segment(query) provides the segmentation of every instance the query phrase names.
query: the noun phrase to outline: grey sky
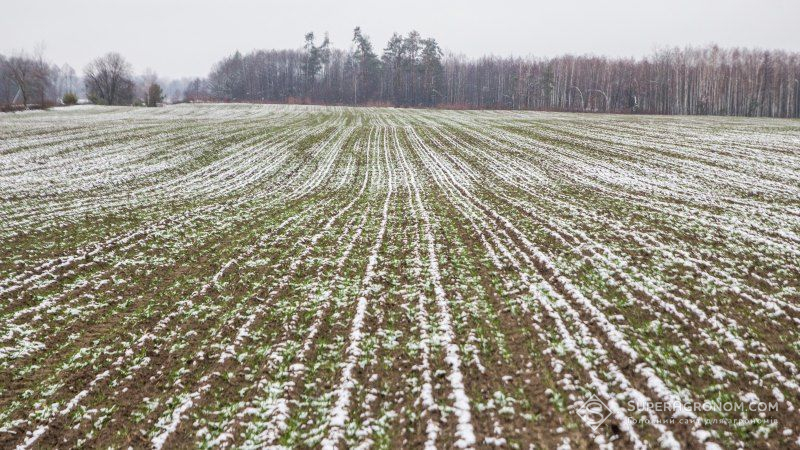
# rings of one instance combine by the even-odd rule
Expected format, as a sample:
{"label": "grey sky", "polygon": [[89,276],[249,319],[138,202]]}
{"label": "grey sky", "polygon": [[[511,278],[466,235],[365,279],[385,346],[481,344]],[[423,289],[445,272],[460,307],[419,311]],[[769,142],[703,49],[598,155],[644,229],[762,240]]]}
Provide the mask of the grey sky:
{"label": "grey sky", "polygon": [[299,48],[305,32],[313,30],[320,36],[328,30],[335,47],[348,48],[354,25],[360,25],[379,51],[393,31],[404,33],[412,29],[436,38],[445,49],[471,56],[487,54],[551,56],[564,53],[618,56],[642,56],[661,46],[701,45],[715,42],[723,46],[743,46],[800,51],[800,0],[526,0],[470,0],[452,1],[412,0],[385,2],[362,0],[317,1],[191,0],[18,0],[6,2],[0,9],[0,52],[7,54],[20,49],[30,50],[43,41],[47,58],[58,64],[68,62],[79,71],[94,57],[111,50],[120,52],[140,71],[150,67],[164,77],[205,75],[215,61],[237,49],[246,52],[255,48]]}

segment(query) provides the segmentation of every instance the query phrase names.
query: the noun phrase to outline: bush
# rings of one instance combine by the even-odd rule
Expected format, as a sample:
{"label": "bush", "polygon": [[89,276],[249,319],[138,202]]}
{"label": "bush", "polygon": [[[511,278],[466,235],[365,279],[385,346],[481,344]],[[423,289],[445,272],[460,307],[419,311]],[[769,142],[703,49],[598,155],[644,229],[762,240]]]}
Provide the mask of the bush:
{"label": "bush", "polygon": [[77,104],[78,100],[77,96],[72,92],[68,92],[63,95],[62,101],[64,105],[73,105]]}

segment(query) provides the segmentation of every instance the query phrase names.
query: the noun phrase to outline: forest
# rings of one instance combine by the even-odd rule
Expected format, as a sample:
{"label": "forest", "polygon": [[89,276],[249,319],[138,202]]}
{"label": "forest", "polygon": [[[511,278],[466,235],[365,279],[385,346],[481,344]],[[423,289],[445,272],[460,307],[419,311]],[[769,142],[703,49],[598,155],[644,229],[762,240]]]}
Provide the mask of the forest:
{"label": "forest", "polygon": [[306,35],[305,46],[298,50],[256,50],[244,55],[238,51],[214,65],[207,79],[195,79],[186,91],[187,100],[197,100],[422,107],[537,110],[659,114],[692,114],[785,117],[800,117],[800,57],[798,53],[737,48],[726,49],[713,45],[699,48],[661,49],[642,59],[566,55],[548,58],[489,56],[473,59],[443,51],[434,38],[424,38],[417,32],[392,36],[379,56],[370,40],[359,27],[353,33],[352,48],[348,51],[332,48],[327,36],[317,45],[312,32]]}
{"label": "forest", "polygon": [[244,55],[238,51],[216,64],[206,79],[194,79],[186,93],[189,100],[202,100],[358,105],[492,109],[513,109],[658,114],[696,114],[783,117],[800,117],[800,54],[787,52],[746,49],[724,49],[717,46],[660,50],[648,57],[639,59],[565,55],[551,58],[489,56],[473,59],[443,51],[435,39],[423,37],[414,30],[404,36],[394,33],[379,57],[370,39],[356,27],[351,51],[334,49],[327,38],[315,45],[313,32],[306,35],[305,46],[299,50],[256,50]]}

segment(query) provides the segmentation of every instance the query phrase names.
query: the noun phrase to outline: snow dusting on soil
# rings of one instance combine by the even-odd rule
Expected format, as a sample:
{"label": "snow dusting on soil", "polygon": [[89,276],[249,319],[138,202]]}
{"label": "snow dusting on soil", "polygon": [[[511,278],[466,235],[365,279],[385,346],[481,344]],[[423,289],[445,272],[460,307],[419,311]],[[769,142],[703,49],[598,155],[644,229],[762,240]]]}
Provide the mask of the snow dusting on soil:
{"label": "snow dusting on soil", "polygon": [[498,111],[452,111],[232,104],[171,106],[157,109],[88,106],[0,117],[0,448],[515,448],[791,448],[800,440],[800,121],[739,118],[624,116]]}

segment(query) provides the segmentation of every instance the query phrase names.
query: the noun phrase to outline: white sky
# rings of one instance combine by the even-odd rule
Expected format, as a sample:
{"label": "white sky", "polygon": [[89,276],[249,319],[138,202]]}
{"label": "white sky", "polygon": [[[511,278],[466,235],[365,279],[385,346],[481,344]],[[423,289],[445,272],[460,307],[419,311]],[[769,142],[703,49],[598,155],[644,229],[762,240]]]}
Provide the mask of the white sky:
{"label": "white sky", "polygon": [[380,53],[392,31],[404,33],[412,29],[436,38],[444,49],[471,56],[487,54],[551,56],[564,53],[621,56],[642,56],[661,46],[703,45],[714,42],[723,46],[743,46],[800,51],[800,0],[463,0],[459,1],[403,0],[384,2],[363,0],[293,1],[217,0],[5,0],[0,7],[0,53],[8,54],[19,49],[32,50],[37,43],[44,43],[46,57],[57,64],[70,63],[79,73],[90,59],[109,51],[119,51],[140,71],[150,67],[163,77],[204,76],[215,61],[237,49],[246,52],[256,48],[300,48],[305,32],[313,30],[319,36],[328,31],[335,47],[348,48],[354,27],[359,24]]}

